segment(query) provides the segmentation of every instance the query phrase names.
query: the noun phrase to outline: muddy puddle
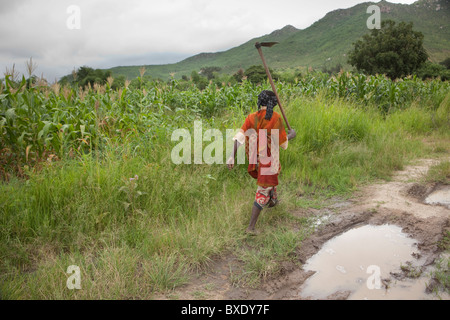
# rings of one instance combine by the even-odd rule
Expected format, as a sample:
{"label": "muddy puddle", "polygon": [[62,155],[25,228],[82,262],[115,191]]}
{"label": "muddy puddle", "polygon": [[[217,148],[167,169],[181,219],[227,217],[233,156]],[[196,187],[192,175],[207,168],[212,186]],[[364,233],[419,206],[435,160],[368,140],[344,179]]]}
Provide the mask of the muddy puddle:
{"label": "muddy puddle", "polygon": [[392,279],[392,274],[400,273],[407,267],[410,273],[415,272],[415,266],[422,262],[414,257],[419,257],[416,240],[411,238],[406,234],[402,232],[402,228],[394,225],[384,225],[378,226],[367,225],[354,228],[326,242],[320,251],[309,259],[304,266],[304,270],[316,272],[302,286],[299,293],[301,298],[318,299],[324,299],[337,292],[346,293],[346,298],[360,300],[367,299],[372,300],[381,299],[385,300],[392,299],[421,299],[434,298],[425,294],[426,280],[422,278],[401,280]]}
{"label": "muddy puddle", "polygon": [[450,210],[450,186],[442,186],[427,196],[424,202],[427,204],[432,205],[441,205],[446,207]]}

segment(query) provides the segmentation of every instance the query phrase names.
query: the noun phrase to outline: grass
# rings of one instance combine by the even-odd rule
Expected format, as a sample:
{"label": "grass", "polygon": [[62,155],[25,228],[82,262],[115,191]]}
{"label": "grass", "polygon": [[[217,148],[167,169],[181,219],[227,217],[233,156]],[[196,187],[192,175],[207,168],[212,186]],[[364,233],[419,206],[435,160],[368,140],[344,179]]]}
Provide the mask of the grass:
{"label": "grass", "polygon": [[[297,247],[312,228],[306,220],[296,220],[289,213],[298,206],[323,205],[322,200],[337,195],[344,196],[375,179],[386,178],[410,159],[421,156],[428,150],[421,140],[433,134],[445,141],[446,115],[441,109],[447,108],[448,99],[435,111],[417,106],[385,115],[372,106],[362,108],[348,101],[327,98],[324,93],[311,98],[299,97],[292,99],[286,108],[292,125],[297,131],[297,138],[291,142],[288,150],[281,153],[283,169],[279,191],[283,201],[279,207],[263,212],[257,226],[262,232],[262,236],[247,238],[243,231],[247,226],[256,183],[247,175],[242,165],[230,173],[224,165],[174,165],[170,159],[170,151],[174,144],[163,136],[149,142],[139,141],[139,151],[134,148],[136,141],[109,142],[100,157],[92,154],[82,156],[78,159],[46,163],[40,171],[30,170],[28,180],[13,179],[0,185],[0,299],[150,299],[156,293],[170,291],[189,281],[191,274],[208,270],[211,260],[232,249],[245,267],[231,274],[234,283],[254,286],[280,271],[280,262],[291,261]],[[67,268],[70,264],[80,266],[82,289],[71,291],[66,288]],[[214,124],[223,130],[232,123],[243,122],[243,114],[236,118],[226,115],[215,119]]]}
{"label": "grass", "polygon": [[289,111],[293,128],[300,128],[295,142],[292,143],[290,151],[282,154],[281,162],[285,164],[286,170],[285,180],[301,181],[301,188],[310,192],[326,190],[327,195],[334,193],[342,194],[353,191],[361,185],[376,178],[388,178],[392,171],[400,169],[407,160],[418,156],[423,152],[421,142],[416,139],[405,139],[406,133],[401,121],[406,115],[406,111],[400,111],[390,116],[385,117],[374,110],[362,110],[347,102],[336,100],[325,103],[320,97],[311,101],[299,100],[294,101]]}
{"label": "grass", "polygon": [[[265,280],[278,274],[281,270],[281,262],[288,261],[295,262],[295,251],[306,234],[304,233],[295,231],[285,226],[276,226],[265,232],[262,236],[247,240],[245,248],[241,248],[237,254],[243,265],[243,269],[236,276],[235,284],[255,287]],[[303,225],[303,230],[307,230],[306,225]]]}
{"label": "grass", "polygon": [[445,184],[450,184],[450,161],[442,161],[441,163],[435,166],[432,166],[429,170],[425,179],[428,182],[433,182]]}

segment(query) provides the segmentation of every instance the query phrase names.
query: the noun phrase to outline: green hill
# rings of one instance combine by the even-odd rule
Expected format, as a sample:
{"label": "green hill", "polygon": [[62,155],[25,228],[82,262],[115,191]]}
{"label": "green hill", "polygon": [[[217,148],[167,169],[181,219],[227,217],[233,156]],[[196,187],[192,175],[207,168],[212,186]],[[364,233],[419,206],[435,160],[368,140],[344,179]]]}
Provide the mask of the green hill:
{"label": "green hill", "polygon": [[[266,50],[265,56],[270,67],[276,69],[296,69],[331,67],[340,64],[348,67],[346,55],[352,48],[352,44],[369,31],[365,23],[370,16],[366,11],[369,5],[376,4],[381,8],[381,20],[390,19],[396,21],[413,22],[414,30],[422,32],[425,36],[424,45],[432,62],[439,62],[450,56],[450,2],[446,0],[420,0],[410,5],[395,4],[383,1],[377,3],[367,2],[359,4],[351,8],[332,11],[306,29],[299,30],[292,26],[287,26],[270,34],[251,40],[239,46],[223,52],[211,53],[201,53],[174,64],[158,65],[146,65],[146,74],[156,78],[167,79],[171,74],[175,74],[175,79],[185,75],[189,76],[193,70],[199,70],[203,67],[214,66],[221,67],[224,73],[234,73],[240,68],[262,63],[254,46],[256,41],[279,41],[278,45]],[[130,79],[137,77],[141,66],[128,66],[111,68],[113,75],[124,75]]]}

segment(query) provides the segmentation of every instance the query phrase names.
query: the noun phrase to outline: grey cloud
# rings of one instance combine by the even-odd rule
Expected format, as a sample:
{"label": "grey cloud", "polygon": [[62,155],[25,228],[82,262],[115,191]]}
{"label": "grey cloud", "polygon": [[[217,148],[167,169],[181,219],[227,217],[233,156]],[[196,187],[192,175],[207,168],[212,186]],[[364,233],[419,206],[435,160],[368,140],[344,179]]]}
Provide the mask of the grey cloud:
{"label": "grey cloud", "polygon": [[17,9],[18,8],[25,3],[29,1],[27,0],[0,0],[0,15],[6,15],[12,12],[15,12]]}

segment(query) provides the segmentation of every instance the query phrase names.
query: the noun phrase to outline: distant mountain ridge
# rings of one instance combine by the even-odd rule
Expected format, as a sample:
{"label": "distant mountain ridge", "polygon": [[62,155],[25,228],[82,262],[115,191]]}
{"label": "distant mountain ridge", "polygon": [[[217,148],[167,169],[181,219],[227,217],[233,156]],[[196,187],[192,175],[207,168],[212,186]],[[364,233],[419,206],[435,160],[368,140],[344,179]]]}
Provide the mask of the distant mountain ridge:
{"label": "distant mountain ridge", "polygon": [[[387,1],[373,2],[365,2],[346,9],[340,9],[332,11],[306,29],[298,29],[290,25],[266,35],[252,39],[241,45],[223,52],[209,53],[201,53],[174,64],[158,65],[146,65],[146,74],[156,78],[168,79],[172,73],[177,79],[185,75],[189,76],[193,70],[199,70],[204,67],[216,66],[222,68],[222,72],[233,73],[242,68],[261,63],[257,51],[253,45],[258,41],[278,41],[278,45],[273,47],[265,54],[267,61],[271,68],[277,69],[297,69],[331,67],[338,64],[347,65],[347,59],[346,55],[356,41],[369,31],[366,25],[367,19],[371,16],[367,12],[367,8],[373,4],[378,5],[381,10],[381,20],[388,20],[412,22],[414,30],[422,32],[425,36],[424,45],[432,62],[440,62],[450,56],[450,0],[420,0],[410,5],[388,3]],[[131,66],[127,67],[115,67],[110,69],[113,75],[124,75],[130,79],[137,77],[142,66]]]}

